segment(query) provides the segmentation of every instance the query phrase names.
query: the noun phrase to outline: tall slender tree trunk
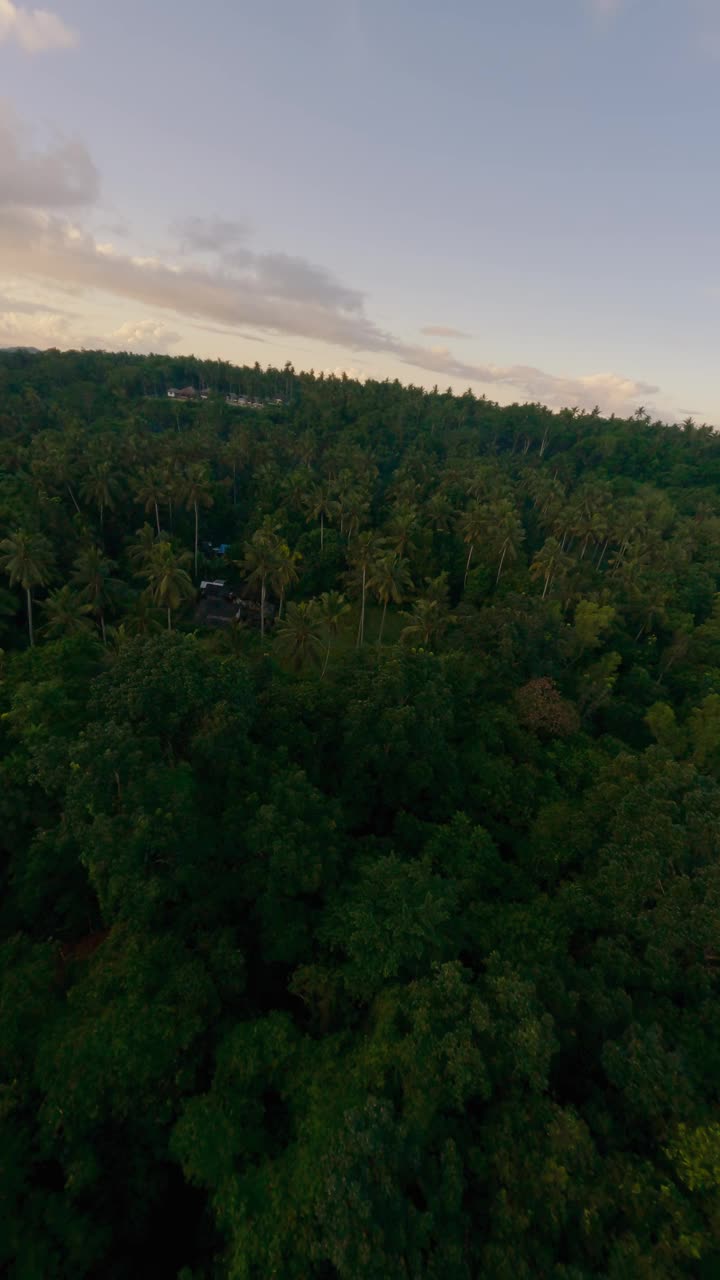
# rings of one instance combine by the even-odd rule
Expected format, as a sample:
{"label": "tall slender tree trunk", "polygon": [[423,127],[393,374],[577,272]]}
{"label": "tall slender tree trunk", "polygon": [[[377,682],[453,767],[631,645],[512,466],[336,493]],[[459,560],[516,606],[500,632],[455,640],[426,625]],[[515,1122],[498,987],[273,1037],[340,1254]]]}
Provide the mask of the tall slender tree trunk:
{"label": "tall slender tree trunk", "polygon": [[77,513],[80,514],[80,508],[72,488],[68,481],[66,485],[67,490],[72,500],[75,507]]}
{"label": "tall slender tree trunk", "polygon": [[160,525],[159,513],[159,509],[157,501],[154,502],[154,507],[156,519],[156,526],[158,537],[159,537],[161,532]]}
{"label": "tall slender tree trunk", "polygon": [[470,548],[467,559],[464,578],[464,589],[466,588],[470,565],[474,549],[474,543],[471,543]]}
{"label": "tall slender tree trunk", "polygon": [[284,587],[281,588],[280,596],[278,614],[278,619],[281,619],[282,617],[284,598]]}
{"label": "tall slender tree trunk", "polygon": [[388,601],[386,597],[383,604],[383,609],[378,638],[378,645],[382,644],[383,635],[384,631]]}
{"label": "tall slender tree trunk", "polygon": [[366,592],[366,570],[363,566],[362,579],[362,587],[361,606],[356,647],[358,650],[364,641],[365,600]]}
{"label": "tall slender tree trunk", "polygon": [[606,552],[609,543],[609,539],[606,539],[601,551],[597,564],[597,568],[600,568]]}
{"label": "tall slender tree trunk", "polygon": [[170,632],[172,631],[171,610],[170,605],[167,608],[167,617],[168,631]]}
{"label": "tall slender tree trunk", "polygon": [[199,528],[199,514],[198,503],[196,500],[194,504],[195,524],[195,537],[194,560],[194,565],[195,577],[197,580],[198,572],[198,550]]}
{"label": "tall slender tree trunk", "polygon": [[34,647],[35,642],[34,638],[33,615],[31,590],[28,586],[26,590],[27,614],[28,620],[29,637],[31,647]]}
{"label": "tall slender tree trunk", "polygon": [[237,506],[237,466],[235,462],[233,462],[233,506]]}
{"label": "tall slender tree trunk", "polygon": [[331,648],[330,642],[328,642],[325,655],[323,666],[321,674],[321,679],[323,678],[326,672],[327,667]]}
{"label": "tall slender tree trunk", "polygon": [[100,609],[99,614],[101,629],[102,642],[105,647],[107,643],[106,630],[106,626],[104,616],[104,611]]}
{"label": "tall slender tree trunk", "polygon": [[321,545],[321,552],[324,548],[324,511],[321,511],[320,516]]}
{"label": "tall slender tree trunk", "polygon": [[504,545],[499,565],[496,581],[496,586],[498,582],[499,583],[508,546],[507,539]]}
{"label": "tall slender tree trunk", "polygon": [[266,589],[266,578],[263,576],[261,584],[261,638],[264,639],[265,629],[265,611]]}

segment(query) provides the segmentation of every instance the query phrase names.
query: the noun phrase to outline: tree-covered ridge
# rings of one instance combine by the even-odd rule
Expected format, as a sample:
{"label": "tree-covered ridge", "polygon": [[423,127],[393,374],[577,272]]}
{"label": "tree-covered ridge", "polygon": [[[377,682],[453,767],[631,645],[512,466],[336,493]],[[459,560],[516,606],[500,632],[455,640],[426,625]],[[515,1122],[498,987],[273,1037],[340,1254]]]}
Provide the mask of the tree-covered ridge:
{"label": "tree-covered ridge", "polygon": [[[52,352],[0,356],[1,763],[0,1261],[12,1279],[126,1277],[506,1280],[713,1276],[720,1270],[720,1031],[720,441],[710,429],[490,402],[417,389],[188,360]],[[194,609],[198,579],[218,573],[281,614],[272,626],[203,628]],[[210,389],[208,400],[180,405],[165,392],[187,384]],[[282,403],[248,411],[225,402],[229,392]]]}

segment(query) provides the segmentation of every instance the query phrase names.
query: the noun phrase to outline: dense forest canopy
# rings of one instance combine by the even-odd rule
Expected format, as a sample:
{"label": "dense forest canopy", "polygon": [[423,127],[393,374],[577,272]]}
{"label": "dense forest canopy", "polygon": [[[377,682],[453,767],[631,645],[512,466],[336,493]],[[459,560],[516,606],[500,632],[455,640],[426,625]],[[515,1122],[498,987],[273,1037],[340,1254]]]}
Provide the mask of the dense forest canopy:
{"label": "dense forest canopy", "polygon": [[[13,1280],[172,1278],[183,1280],[532,1280],[656,1280],[720,1274],[720,438],[708,428],[513,405],[411,387],[167,357],[19,351],[0,355],[0,843],[0,1269]],[[203,580],[221,580],[246,607],[212,625],[197,596]],[[190,386],[208,396],[181,402],[166,391]]]}

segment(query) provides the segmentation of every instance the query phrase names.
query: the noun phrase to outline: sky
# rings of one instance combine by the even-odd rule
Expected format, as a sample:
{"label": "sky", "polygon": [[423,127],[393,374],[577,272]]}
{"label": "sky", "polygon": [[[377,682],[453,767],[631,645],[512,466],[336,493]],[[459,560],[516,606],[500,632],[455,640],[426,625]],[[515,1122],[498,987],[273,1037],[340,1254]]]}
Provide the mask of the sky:
{"label": "sky", "polygon": [[716,376],[720,293],[720,0],[202,0],[48,0],[49,9],[0,0],[0,345],[79,347],[194,355],[378,377],[483,394],[502,403],[532,401],[628,414],[643,406],[658,417],[720,423],[720,387]]}

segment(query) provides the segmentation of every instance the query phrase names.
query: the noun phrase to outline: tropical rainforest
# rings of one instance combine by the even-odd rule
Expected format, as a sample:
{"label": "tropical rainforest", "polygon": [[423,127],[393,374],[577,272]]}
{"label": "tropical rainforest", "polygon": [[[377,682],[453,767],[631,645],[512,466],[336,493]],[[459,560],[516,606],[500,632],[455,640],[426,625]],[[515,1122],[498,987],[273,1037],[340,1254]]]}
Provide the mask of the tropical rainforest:
{"label": "tropical rainforest", "polygon": [[[17,351],[0,355],[0,1268],[10,1280],[536,1280],[660,1280],[720,1276],[720,441],[709,427],[514,404],[416,387],[160,356]],[[202,621],[197,587],[213,578],[255,602],[259,623]],[[168,398],[167,390],[189,386],[206,397]]]}

